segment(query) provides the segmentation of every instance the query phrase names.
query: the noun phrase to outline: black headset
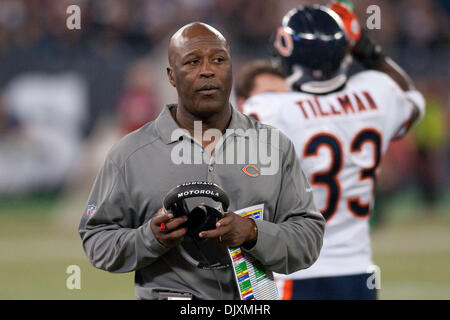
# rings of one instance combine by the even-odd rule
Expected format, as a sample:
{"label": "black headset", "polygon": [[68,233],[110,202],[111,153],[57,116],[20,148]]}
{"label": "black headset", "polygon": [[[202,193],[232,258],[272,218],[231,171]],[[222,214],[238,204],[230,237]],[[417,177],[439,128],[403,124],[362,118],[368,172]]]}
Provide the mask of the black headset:
{"label": "black headset", "polygon": [[[229,204],[229,199],[224,190],[215,183],[202,181],[194,181],[181,184],[169,190],[163,201],[163,207],[166,212],[171,211],[176,218],[185,215],[189,218],[186,223],[185,223],[188,229],[188,234],[197,241],[201,240],[198,236],[199,232],[214,229],[216,226],[217,221],[221,219],[224,213],[228,210]],[[204,204],[197,206],[191,210],[188,209],[185,199],[192,198],[195,197],[205,197],[210,198],[215,201],[220,202],[222,206],[222,210],[220,211],[210,206]]]}

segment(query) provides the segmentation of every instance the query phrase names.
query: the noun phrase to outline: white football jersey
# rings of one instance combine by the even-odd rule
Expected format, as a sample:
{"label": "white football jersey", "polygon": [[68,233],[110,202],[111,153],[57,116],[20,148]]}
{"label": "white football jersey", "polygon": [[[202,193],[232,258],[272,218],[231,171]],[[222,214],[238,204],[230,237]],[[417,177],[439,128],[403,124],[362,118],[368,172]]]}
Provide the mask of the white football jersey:
{"label": "white football jersey", "polygon": [[326,219],[325,237],[319,258],[310,268],[287,275],[276,275],[280,278],[297,279],[366,273],[372,265],[368,218],[371,214],[374,202],[374,190],[376,177],[382,156],[387,149],[390,140],[398,135],[402,135],[414,109],[412,101],[416,104],[424,104],[423,97],[416,91],[405,92],[386,74],[375,71],[363,71],[351,77],[344,88],[339,91],[320,96],[299,92],[277,93],[265,93],[251,97],[243,107],[245,113],[279,129],[291,139],[299,156],[301,165],[312,186],[316,205]]}

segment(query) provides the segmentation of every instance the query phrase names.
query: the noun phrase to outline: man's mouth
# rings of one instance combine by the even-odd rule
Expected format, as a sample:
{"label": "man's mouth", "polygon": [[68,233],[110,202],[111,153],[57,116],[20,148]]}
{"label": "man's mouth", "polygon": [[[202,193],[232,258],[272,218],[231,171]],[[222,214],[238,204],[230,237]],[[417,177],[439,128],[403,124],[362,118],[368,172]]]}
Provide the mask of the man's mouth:
{"label": "man's mouth", "polygon": [[206,85],[199,88],[201,89],[195,90],[199,93],[207,95],[213,94],[219,90],[219,88],[215,86],[211,85]]}

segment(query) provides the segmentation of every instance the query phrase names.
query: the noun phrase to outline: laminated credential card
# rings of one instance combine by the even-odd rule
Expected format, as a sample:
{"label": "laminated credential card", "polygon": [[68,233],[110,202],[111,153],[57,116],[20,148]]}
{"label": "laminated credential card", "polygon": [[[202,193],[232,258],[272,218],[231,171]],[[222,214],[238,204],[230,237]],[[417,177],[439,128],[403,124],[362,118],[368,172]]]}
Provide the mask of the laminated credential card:
{"label": "laminated credential card", "polygon": [[[241,300],[278,300],[278,294],[276,285],[274,279],[273,273],[265,268],[261,263],[239,248],[230,248],[228,249],[232,262],[235,278],[240,292]],[[234,212],[244,217],[251,218],[256,220],[263,219],[264,203],[239,210]]]}

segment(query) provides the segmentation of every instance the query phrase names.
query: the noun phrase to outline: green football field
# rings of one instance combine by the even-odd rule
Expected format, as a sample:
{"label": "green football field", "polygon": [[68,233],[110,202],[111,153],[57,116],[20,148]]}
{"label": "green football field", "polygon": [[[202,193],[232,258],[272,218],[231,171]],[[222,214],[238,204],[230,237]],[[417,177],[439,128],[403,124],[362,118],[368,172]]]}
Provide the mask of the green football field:
{"label": "green football field", "polygon": [[[0,206],[0,299],[134,299],[133,274],[113,274],[96,269],[89,264],[82,250],[80,239],[77,232],[77,216],[73,212],[81,212],[80,202],[68,211],[73,217],[65,219],[64,214],[65,210],[55,210],[57,200],[51,199],[31,199],[1,200]],[[433,211],[406,198],[395,202],[386,210],[389,214],[382,225],[372,230],[372,244],[375,263],[380,267],[381,281],[380,299],[450,299],[450,218],[448,200]],[[66,282],[70,274],[65,273],[70,265],[79,265],[81,272],[81,289],[67,289]]]}

